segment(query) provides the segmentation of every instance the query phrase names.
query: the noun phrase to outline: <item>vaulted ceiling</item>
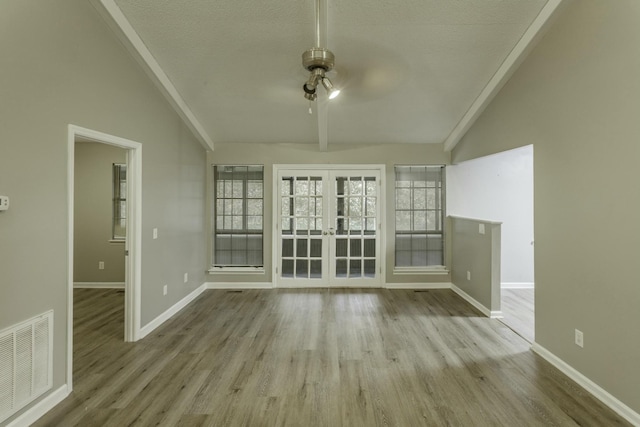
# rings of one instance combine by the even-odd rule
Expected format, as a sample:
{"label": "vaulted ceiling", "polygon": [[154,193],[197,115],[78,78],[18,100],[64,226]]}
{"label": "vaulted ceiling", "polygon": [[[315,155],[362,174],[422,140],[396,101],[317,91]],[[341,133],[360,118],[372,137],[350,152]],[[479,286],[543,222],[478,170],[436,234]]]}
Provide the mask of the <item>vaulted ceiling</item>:
{"label": "vaulted ceiling", "polygon": [[321,32],[327,46],[336,55],[336,68],[327,75],[342,92],[338,98],[328,101],[322,87],[309,115],[310,102],[304,99],[302,86],[310,74],[302,67],[301,54],[315,44],[315,0],[243,1],[239,0],[99,0],[108,18],[113,20],[164,88],[198,135],[210,147],[216,143],[297,143],[320,144],[321,150],[329,144],[352,143],[445,143],[445,147],[454,145],[530,47],[559,0],[406,0],[398,1],[322,0],[323,9]]}

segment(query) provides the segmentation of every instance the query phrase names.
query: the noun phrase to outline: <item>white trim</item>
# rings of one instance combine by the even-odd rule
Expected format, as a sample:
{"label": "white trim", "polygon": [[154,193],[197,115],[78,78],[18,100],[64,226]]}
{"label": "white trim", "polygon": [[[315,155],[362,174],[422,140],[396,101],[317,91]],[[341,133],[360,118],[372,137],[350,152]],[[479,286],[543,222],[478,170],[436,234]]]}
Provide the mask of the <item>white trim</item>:
{"label": "white trim", "polygon": [[393,271],[393,275],[447,275],[451,272],[445,267],[443,266],[441,267],[394,267]]}
{"label": "white trim", "polygon": [[208,273],[213,275],[222,274],[245,274],[249,275],[256,274],[265,274],[266,270],[262,267],[211,267],[208,271]]}
{"label": "white trim", "polygon": [[130,252],[126,259],[124,340],[129,341],[139,340],[141,304],[142,198],[142,144],[123,138],[69,124],[68,129],[67,190],[68,230],[67,253],[67,302],[67,387],[72,391],[73,379],[73,304],[74,238],[74,204],[75,164],[75,140],[85,140],[119,147],[127,150],[128,177],[127,184],[128,201],[127,206],[127,236],[125,249]]}
{"label": "white trim", "polygon": [[74,282],[73,285],[74,289],[84,288],[101,289],[125,289],[125,282]]}
{"label": "white trim", "polygon": [[504,289],[534,289],[535,287],[533,282],[502,282],[501,284],[501,288]]}
{"label": "white trim", "polygon": [[21,427],[31,425],[65,399],[71,392],[70,387],[66,384],[63,385],[32,406],[9,423],[8,422],[7,427]]}
{"label": "white trim", "polygon": [[147,73],[165,96],[180,117],[206,150],[215,150],[213,141],[166,74],[123,13],[114,0],[92,0],[93,5],[113,29],[118,29],[117,34],[134,57],[143,67]]}
{"label": "white trim", "polygon": [[424,283],[386,283],[383,288],[390,289],[405,289],[409,290],[413,289],[418,290],[427,289],[425,290],[434,289],[451,289],[453,283],[443,282],[438,282],[428,283],[422,282]]}
{"label": "white trim", "polygon": [[531,350],[550,363],[559,370],[566,375],[599,400],[610,408],[619,415],[634,425],[640,426],[640,413],[636,412],[604,389],[561,359],[539,344],[535,342],[531,345]]}
{"label": "white trim", "polygon": [[145,337],[188,305],[199,296],[207,289],[207,284],[203,282],[203,284],[162,313],[153,320],[140,329],[140,339]]}
{"label": "white trim", "polygon": [[[442,289],[451,289],[452,283],[442,282],[426,283],[422,283],[387,283],[380,287],[376,286],[372,287],[360,286],[355,286],[352,288],[357,289],[361,288],[364,289],[372,288],[385,289]],[[276,287],[273,283],[269,282],[206,282],[207,289],[248,289],[275,289]],[[278,288],[289,289],[293,289],[302,288],[299,286],[281,286]],[[335,289],[324,284],[324,285],[316,287],[316,288]],[[346,289],[350,287],[337,286],[336,289]],[[303,288],[310,288],[312,287],[306,286]]]}
{"label": "white trim", "polygon": [[457,294],[477,309],[483,314],[488,317],[494,319],[503,318],[503,314],[502,311],[492,311],[479,302],[454,284],[451,284],[451,289]]}
{"label": "white trim", "polygon": [[542,9],[515,46],[464,115],[444,142],[444,151],[450,151],[455,147],[512,75],[533,48],[538,40],[543,34],[552,16],[564,0],[549,0]]}
{"label": "white trim", "polygon": [[460,216],[452,215],[448,215],[448,218],[460,220],[466,220],[471,221],[488,224],[491,225],[500,225],[504,222],[483,219],[473,218]]}
{"label": "white trim", "polygon": [[273,289],[274,287],[273,283],[269,282],[208,282],[204,284],[207,286],[207,289],[215,289],[219,290],[224,289]]}
{"label": "white trim", "polygon": [[315,284],[314,283],[301,285],[293,281],[289,283],[279,284],[276,288],[283,289],[325,289],[329,290],[344,289],[382,289],[383,287],[378,284],[371,285],[361,284],[347,285],[343,284],[335,285],[329,285],[325,282],[321,280],[318,281],[322,283]]}

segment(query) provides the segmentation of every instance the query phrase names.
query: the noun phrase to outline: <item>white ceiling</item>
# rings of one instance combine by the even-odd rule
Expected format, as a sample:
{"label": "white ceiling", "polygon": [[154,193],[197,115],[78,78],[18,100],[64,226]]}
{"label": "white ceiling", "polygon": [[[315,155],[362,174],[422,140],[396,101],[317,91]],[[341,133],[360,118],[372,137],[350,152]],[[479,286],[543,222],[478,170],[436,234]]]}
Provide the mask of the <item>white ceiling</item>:
{"label": "white ceiling", "polygon": [[315,44],[315,0],[283,0],[263,1],[227,0],[101,0],[116,4],[200,124],[204,133],[215,143],[314,143],[365,143],[443,143],[452,133],[511,53],[544,8],[548,0],[405,0],[399,1],[327,0],[327,47],[336,55],[336,69],[328,75],[343,92],[323,110],[308,114],[309,102],[303,98],[302,86],[308,76],[301,64],[301,53]]}

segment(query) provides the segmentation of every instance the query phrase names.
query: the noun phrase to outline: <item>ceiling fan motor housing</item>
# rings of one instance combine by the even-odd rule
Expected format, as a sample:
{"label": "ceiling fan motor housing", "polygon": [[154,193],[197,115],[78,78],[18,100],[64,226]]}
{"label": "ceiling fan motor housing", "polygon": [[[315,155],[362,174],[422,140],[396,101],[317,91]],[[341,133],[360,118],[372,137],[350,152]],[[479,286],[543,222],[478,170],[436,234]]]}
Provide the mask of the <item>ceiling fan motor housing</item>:
{"label": "ceiling fan motor housing", "polygon": [[304,67],[309,71],[313,71],[314,69],[321,68],[326,72],[331,71],[335,64],[335,57],[333,53],[327,49],[323,48],[315,47],[310,49],[309,49],[302,54],[302,62]]}

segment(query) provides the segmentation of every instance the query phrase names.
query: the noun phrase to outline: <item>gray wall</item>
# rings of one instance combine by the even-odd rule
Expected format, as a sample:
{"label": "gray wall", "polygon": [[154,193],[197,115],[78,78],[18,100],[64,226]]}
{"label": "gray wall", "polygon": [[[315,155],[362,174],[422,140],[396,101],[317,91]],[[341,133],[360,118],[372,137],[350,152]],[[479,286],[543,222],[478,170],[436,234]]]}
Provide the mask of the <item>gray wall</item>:
{"label": "gray wall", "polygon": [[501,249],[501,278],[503,286],[534,286],[533,213],[533,146],[526,146],[447,167],[447,209],[449,215],[501,222]]}
{"label": "gray wall", "polygon": [[[640,169],[637,164],[640,157],[640,54],[640,2],[633,0],[606,1],[598,0],[570,1],[546,35],[453,152],[452,160],[456,162],[523,145],[534,144],[536,320],[536,342],[640,413],[640,368],[640,342],[637,331],[640,320],[640,289],[637,271],[640,236]],[[584,332],[584,349],[573,344],[575,328]]]}
{"label": "gray wall", "polygon": [[[501,224],[458,217],[450,217],[451,250],[454,261],[451,274],[453,284],[492,313],[501,311],[500,290],[500,264],[501,242]],[[484,227],[484,232],[480,233],[480,226]]]}
{"label": "gray wall", "polygon": [[[48,310],[54,309],[54,390],[65,383],[67,371],[67,246],[68,236],[67,179],[68,159],[67,140],[69,123],[137,141],[143,144],[142,219],[143,223],[142,262],[142,324],[149,322],[203,282],[206,251],[204,211],[205,153],[152,83],[88,2],[81,0],[46,2],[35,0],[5,0],[0,5],[0,51],[2,55],[2,78],[0,82],[0,194],[11,196],[11,209],[0,214],[0,330]],[[151,240],[153,226],[160,228],[160,239]],[[169,284],[169,296],[162,297],[162,286]],[[189,272],[190,283],[182,283],[183,272]]]}
{"label": "gray wall", "polygon": [[[112,206],[113,188],[112,163],[126,163],[126,150],[100,143],[78,142],[75,146],[74,231],[74,267],[73,278],[74,282],[114,282],[125,283],[125,274],[124,241],[119,243],[110,242],[112,235]],[[97,265],[100,261],[104,262],[104,269],[100,270]]]}
{"label": "gray wall", "polygon": [[[394,253],[394,234],[395,230],[394,215],[394,164],[449,164],[449,153],[444,153],[441,144],[420,145],[414,144],[356,145],[330,144],[328,152],[320,152],[317,145],[291,144],[217,144],[214,152],[208,154],[209,164],[260,164],[265,166],[264,221],[265,275],[254,274],[245,276],[237,275],[210,274],[208,280],[212,282],[271,282],[272,274],[272,197],[272,165],[280,164],[386,164],[386,220],[384,224],[386,236],[386,283],[450,283],[450,274],[422,275],[393,275]],[[211,183],[211,172],[209,172],[209,183]]]}

